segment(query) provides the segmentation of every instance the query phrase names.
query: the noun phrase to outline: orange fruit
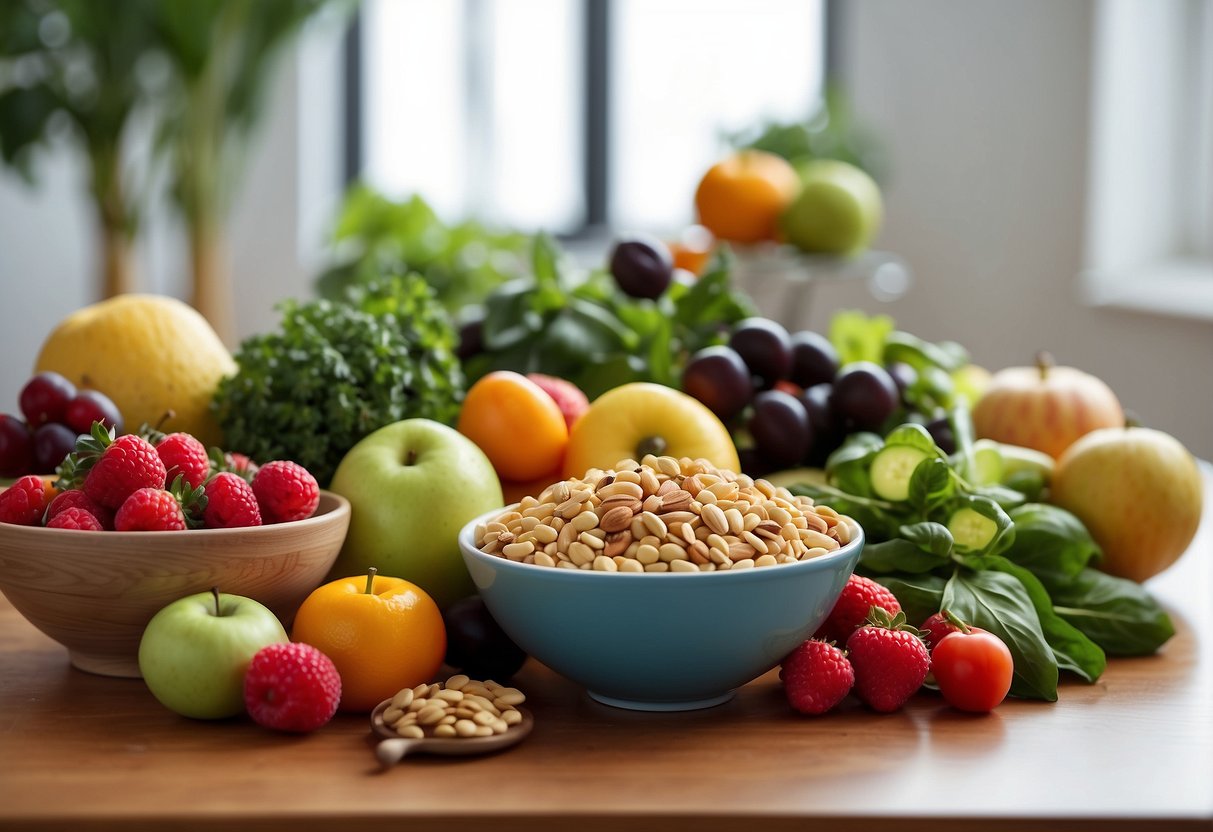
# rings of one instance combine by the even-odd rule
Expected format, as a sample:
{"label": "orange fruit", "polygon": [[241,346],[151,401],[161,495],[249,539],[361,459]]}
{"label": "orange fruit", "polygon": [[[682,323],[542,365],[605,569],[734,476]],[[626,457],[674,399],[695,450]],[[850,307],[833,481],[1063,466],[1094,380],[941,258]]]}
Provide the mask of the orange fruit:
{"label": "orange fruit", "polygon": [[685,230],[677,240],[667,242],[672,256],[674,268],[686,270],[697,277],[701,276],[710,261],[715,242],[713,235],[708,229],[700,225],[694,225]]}
{"label": "orange fruit", "polygon": [[314,590],[299,608],[291,631],[292,640],[307,643],[325,653],[337,667],[342,682],[341,711],[367,712],[402,689],[430,681],[442,665],[446,649],[446,635],[441,612],[430,596],[417,586],[403,579],[376,575],[372,569],[371,575],[342,578],[323,585]]}
{"label": "orange fruit", "polygon": [[759,150],[740,150],[711,167],[700,182],[695,195],[695,201],[699,222],[720,239],[743,243],[753,243],[779,238],[779,218],[799,193],[801,182],[793,166],[779,156]]}
{"label": "orange fruit", "polygon": [[509,371],[497,371],[484,376],[469,389],[460,412],[457,429],[485,452],[501,479],[516,481],[533,480],[560,467],[569,437],[568,427],[560,408],[552,397],[536,384],[520,374]]}

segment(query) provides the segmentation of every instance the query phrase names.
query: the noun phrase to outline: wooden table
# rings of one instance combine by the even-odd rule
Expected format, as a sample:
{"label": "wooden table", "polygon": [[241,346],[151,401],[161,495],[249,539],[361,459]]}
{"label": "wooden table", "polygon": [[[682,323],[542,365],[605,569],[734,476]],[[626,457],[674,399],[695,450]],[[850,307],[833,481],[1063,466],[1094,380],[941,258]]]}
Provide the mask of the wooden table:
{"label": "wooden table", "polygon": [[1172,610],[1178,633],[1156,657],[1112,660],[1098,684],[1065,683],[1055,704],[1009,700],[987,717],[960,714],[925,692],[900,713],[878,716],[855,704],[821,718],[802,718],[789,711],[773,672],[749,685],[729,705],[679,715],[634,713],[597,705],[575,686],[532,662],[516,678],[537,718],[534,733],[520,746],[496,756],[464,759],[415,758],[377,774],[365,718],[343,717],[310,737],[274,735],[245,720],[203,724],[178,717],[159,706],[140,681],[100,678],[69,668],[66,652],[34,629],[0,597],[0,829],[142,830],[146,829],[345,830],[608,830],[848,830],[1213,829],[1213,479],[1208,477],[1204,525],[1188,554],[1149,586]]}

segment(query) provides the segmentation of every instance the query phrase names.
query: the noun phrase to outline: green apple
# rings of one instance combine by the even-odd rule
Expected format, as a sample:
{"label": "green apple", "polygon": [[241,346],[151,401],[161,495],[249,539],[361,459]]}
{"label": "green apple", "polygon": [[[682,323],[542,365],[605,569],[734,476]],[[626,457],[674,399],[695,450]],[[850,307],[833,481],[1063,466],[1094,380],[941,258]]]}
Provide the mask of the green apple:
{"label": "green apple", "polygon": [[410,419],[388,425],[363,438],[342,459],[331,482],[330,490],[345,497],[352,506],[351,521],[344,545],[329,577],[337,578],[366,573],[372,565],[380,574],[401,578],[419,585],[442,607],[476,591],[460,555],[458,533],[473,518],[504,505],[501,485],[489,458],[470,440],[448,426],[426,419]]}
{"label": "green apple", "polygon": [[138,658],[140,671],[150,691],[164,706],[181,715],[201,719],[227,718],[244,712],[243,687],[245,673],[253,655],[268,644],[289,642],[283,626],[269,609],[249,598],[212,591],[182,598],[165,606],[147,624],[140,643]]}
{"label": "green apple", "polygon": [[837,160],[819,159],[802,164],[799,169],[802,185],[800,192],[781,217],[781,227],[788,242],[807,252],[834,254],[851,254],[865,249],[879,230],[883,211],[881,192],[874,181],[867,173],[851,164]]}

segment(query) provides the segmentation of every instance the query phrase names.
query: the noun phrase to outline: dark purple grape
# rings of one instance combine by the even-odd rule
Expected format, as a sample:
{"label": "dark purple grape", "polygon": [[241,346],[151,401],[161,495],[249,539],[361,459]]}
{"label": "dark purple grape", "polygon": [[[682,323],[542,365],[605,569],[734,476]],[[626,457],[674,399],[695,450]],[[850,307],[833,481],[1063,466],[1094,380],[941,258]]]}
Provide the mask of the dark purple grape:
{"label": "dark purple grape", "polygon": [[766,459],[775,464],[784,467],[799,465],[807,454],[811,443],[811,430],[807,411],[796,398],[781,390],[763,391],[754,397],[748,428],[757,449]]}
{"label": "dark purple grape", "polygon": [[514,675],[523,665],[527,656],[499,626],[479,596],[471,596],[457,601],[445,610],[443,614],[447,638],[446,663],[476,679],[506,679]]}
{"label": "dark purple grape", "polygon": [[831,384],[818,384],[804,390],[798,398],[808,415],[812,440],[810,449],[805,461],[808,465],[821,467],[830,453],[840,444],[845,436],[844,429],[832,410],[831,399],[833,388]]}
{"label": "dark purple grape", "polygon": [[117,433],[122,433],[124,426],[122,415],[116,405],[109,397],[97,390],[85,389],[76,394],[68,404],[63,423],[76,434],[90,434],[93,422],[103,422],[106,428],[114,428]]}
{"label": "dark purple grape", "polygon": [[918,373],[913,366],[902,362],[893,362],[884,367],[893,380],[898,390],[899,397],[904,403],[907,390],[918,381]]}
{"label": "dark purple grape", "polygon": [[956,444],[953,429],[949,420],[946,415],[933,419],[924,426],[938,447],[946,454],[956,453]]}
{"label": "dark purple grape", "polygon": [[478,316],[464,322],[459,329],[459,338],[456,353],[460,361],[466,361],[484,351],[483,333],[484,329],[484,316]]}
{"label": "dark purple grape", "polygon": [[77,438],[77,433],[65,425],[57,423],[51,423],[40,426],[33,434],[34,473],[51,474],[68,454],[74,450]]}
{"label": "dark purple grape", "polygon": [[840,367],[838,353],[827,338],[815,332],[809,331],[802,331],[791,335],[791,368],[789,378],[792,382],[806,389],[818,384],[832,383]]}
{"label": "dark purple grape", "polygon": [[660,297],[669,287],[673,278],[673,258],[666,244],[654,238],[641,235],[623,239],[617,242],[610,257],[610,271],[621,290],[631,297],[654,299]]}
{"label": "dark purple grape", "polygon": [[787,378],[792,366],[790,338],[785,328],[776,322],[763,318],[749,318],[738,322],[728,343],[741,357],[754,376],[758,378],[761,390],[770,389],[777,381]]}
{"label": "dark purple grape", "polygon": [[712,346],[703,349],[694,354],[684,369],[682,379],[682,390],[705,405],[723,421],[728,422],[745,408],[753,394],[750,372],[742,358],[731,348],[724,346]]}
{"label": "dark purple grape", "polygon": [[34,461],[33,437],[26,423],[18,417],[8,414],[0,414],[0,477],[13,478],[31,473]]}
{"label": "dark purple grape", "polygon": [[63,376],[54,372],[44,372],[36,375],[28,381],[19,393],[19,406],[29,425],[34,428],[49,422],[62,422],[69,402],[76,394],[76,387]]}
{"label": "dark purple grape", "polygon": [[887,371],[875,363],[862,361],[850,364],[842,369],[835,380],[831,402],[835,414],[842,418],[848,429],[872,431],[878,431],[886,421],[898,409],[899,399],[897,386]]}

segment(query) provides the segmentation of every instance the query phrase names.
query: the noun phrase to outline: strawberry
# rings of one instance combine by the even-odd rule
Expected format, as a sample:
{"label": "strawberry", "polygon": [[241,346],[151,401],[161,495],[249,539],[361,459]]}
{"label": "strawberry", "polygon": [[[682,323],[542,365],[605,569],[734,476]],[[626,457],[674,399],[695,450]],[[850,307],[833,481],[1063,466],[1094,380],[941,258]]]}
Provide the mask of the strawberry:
{"label": "strawberry", "polygon": [[251,486],[242,477],[230,472],[219,472],[205,484],[206,504],[202,514],[203,522],[207,528],[228,528],[258,526],[262,525],[262,518],[256,497]]}
{"label": "strawberry", "polygon": [[276,460],[262,465],[253,479],[252,487],[261,510],[263,520],[267,523],[276,523],[300,520],[311,516],[319,504],[319,487],[314,477],[302,466],[290,461]]}
{"label": "strawberry", "polygon": [[27,475],[18,479],[9,487],[0,494],[0,522],[17,525],[34,526],[41,525],[53,489],[38,475]]}
{"label": "strawberry", "polygon": [[50,518],[46,524],[47,528],[56,528],[74,530],[100,531],[104,528],[95,515],[83,508],[70,506],[63,509]]}
{"label": "strawberry", "polygon": [[116,512],[114,524],[116,531],[168,531],[183,530],[187,528],[186,518],[179,499],[170,492],[156,487],[144,487],[136,490],[128,496]]}
{"label": "strawberry", "polygon": [[171,483],[178,475],[182,475],[192,488],[202,485],[210,474],[210,464],[206,448],[199,440],[187,433],[178,432],[167,435],[154,443],[156,450],[166,469],[166,484]]}
{"label": "strawberry", "polygon": [[897,710],[922,686],[930,667],[930,655],[918,631],[905,623],[905,614],[899,611],[893,616],[879,607],[872,607],[868,619],[868,624],[855,630],[848,639],[846,646],[855,675],[855,690],[860,699],[878,712],[891,712]]}
{"label": "strawberry", "polygon": [[827,618],[813,636],[819,639],[845,645],[850,635],[865,622],[871,607],[875,606],[883,608],[891,615],[901,611],[900,604],[890,590],[878,583],[865,577],[851,575]]}
{"label": "strawberry", "polygon": [[244,700],[248,713],[258,725],[277,730],[295,732],[309,732],[324,726],[335,715],[341,696],[341,680],[336,666],[325,654],[311,645],[297,642],[271,644],[258,651],[251,660],[244,679]]}
{"label": "strawberry", "polygon": [[787,698],[792,707],[801,713],[816,715],[822,714],[834,707],[845,697],[852,687],[855,679],[854,671],[843,650],[831,644],[817,640],[807,640],[783,660],[780,676],[783,681]]}
{"label": "strawberry", "polygon": [[113,512],[100,506],[80,489],[71,489],[59,493],[51,502],[46,511],[46,525],[51,525],[50,521],[59,514],[70,508],[81,509],[91,514],[96,518],[103,529],[113,529]]}
{"label": "strawberry", "polygon": [[117,510],[133,492],[142,488],[164,489],[166,481],[166,469],[154,446],[141,436],[134,434],[116,436],[113,429],[106,429],[102,423],[95,422],[90,435],[79,437],[75,449],[57,469],[60,489],[82,488],[89,497],[106,509]]}

